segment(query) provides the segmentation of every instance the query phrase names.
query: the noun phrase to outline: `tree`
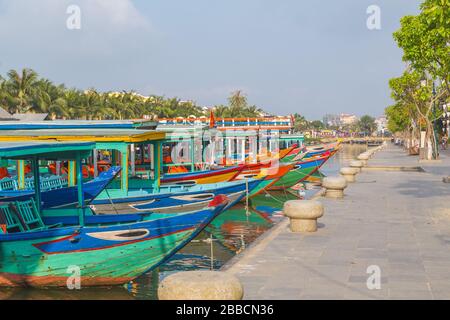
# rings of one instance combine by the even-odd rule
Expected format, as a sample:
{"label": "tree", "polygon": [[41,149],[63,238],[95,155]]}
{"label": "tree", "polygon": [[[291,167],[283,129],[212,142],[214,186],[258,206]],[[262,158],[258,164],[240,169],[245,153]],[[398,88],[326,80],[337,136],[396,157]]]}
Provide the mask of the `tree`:
{"label": "tree", "polygon": [[6,89],[10,97],[10,104],[8,107],[8,111],[11,113],[21,113],[29,111],[31,107],[30,105],[31,97],[35,88],[34,86],[37,80],[38,76],[36,72],[30,69],[23,69],[20,75],[16,70],[11,70],[7,73],[8,77],[8,81],[6,87]]}
{"label": "tree", "polygon": [[433,122],[442,115],[436,112],[434,107],[436,103],[445,93],[442,89],[438,95],[433,94],[433,84],[417,71],[411,70],[406,70],[401,77],[391,79],[389,83],[392,98],[396,101],[396,105],[403,108],[407,111],[413,125],[415,124],[418,129],[425,129],[425,135],[428,146],[431,152],[427,152],[427,159],[437,158],[437,147],[435,143],[431,143],[436,139],[433,127]]}
{"label": "tree", "polygon": [[394,38],[401,49],[403,49],[403,60],[409,63],[413,69],[425,74],[426,73],[430,74],[433,79],[439,78],[443,84],[443,89],[450,93],[450,45],[450,0],[426,0],[421,6],[421,11],[419,15],[415,16],[406,16],[401,19],[401,28],[394,33]]}
{"label": "tree", "polygon": [[293,116],[294,120],[294,131],[299,132],[301,132],[307,130],[309,127],[309,121],[307,121],[305,117],[297,113],[296,112]]}
{"label": "tree", "polygon": [[231,94],[228,100],[229,106],[222,105],[218,105],[214,107],[214,113],[217,117],[228,118],[252,118],[259,117],[263,110],[254,105],[249,106],[245,94],[243,94],[241,90],[237,90]]}
{"label": "tree", "polygon": [[[30,69],[24,69],[20,72],[11,69],[5,78],[0,75],[0,106],[11,113],[20,112],[48,113],[51,119],[93,119],[97,120],[108,119],[126,119],[141,118],[145,116],[154,116],[171,118],[175,117],[208,116],[203,108],[199,106],[193,101],[181,101],[178,97],[168,98],[163,96],[151,95],[147,97],[141,95],[134,91],[110,92],[100,92],[93,88],[84,91],[74,88],[67,88],[62,84],[56,85],[46,78],[40,78],[36,72]],[[240,90],[233,93],[229,98],[229,106],[217,106],[218,116],[231,117],[257,117],[263,111],[254,105],[248,105],[246,97]]]}
{"label": "tree", "polygon": [[403,51],[403,59],[407,64],[407,69],[401,77],[391,79],[390,84],[396,106],[388,110],[392,113],[403,108],[412,117],[411,126],[425,129],[427,145],[427,158],[436,159],[438,155],[436,134],[432,123],[441,115],[437,107],[441,101],[447,101],[450,94],[450,0],[425,0],[420,8],[421,12],[416,16],[406,16],[401,19],[401,27],[393,36],[398,45]]}
{"label": "tree", "polygon": [[376,130],[377,126],[375,122],[375,118],[372,117],[368,115],[364,115],[359,119],[358,124],[357,124],[360,131],[365,133],[366,135],[370,135]]}
{"label": "tree", "polygon": [[413,119],[410,115],[410,108],[406,105],[398,102],[390,106],[385,109],[385,113],[387,117],[388,122],[387,123],[387,128],[390,132],[395,133],[401,132],[402,133],[406,133],[412,129],[412,125]]}
{"label": "tree", "polygon": [[325,127],[326,127],[322,121],[318,120],[315,120],[311,122],[311,126],[313,129],[318,130],[325,129]]}

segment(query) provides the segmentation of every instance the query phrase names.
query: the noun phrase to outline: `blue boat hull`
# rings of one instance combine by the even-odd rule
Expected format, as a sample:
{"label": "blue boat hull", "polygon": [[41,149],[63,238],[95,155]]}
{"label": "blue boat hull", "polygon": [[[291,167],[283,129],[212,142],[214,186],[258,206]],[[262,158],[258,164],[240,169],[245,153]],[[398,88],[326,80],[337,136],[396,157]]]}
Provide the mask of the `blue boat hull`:
{"label": "blue boat hull", "polygon": [[[105,216],[96,217],[100,225],[80,227],[76,225],[40,231],[22,232],[6,234],[0,234],[0,249],[3,258],[0,267],[0,286],[33,286],[37,287],[56,286],[66,286],[73,276],[73,270],[78,269],[81,286],[90,286],[123,284],[156,267],[168,259],[196,236],[219,214],[224,210],[227,200],[225,196],[217,196],[207,207],[202,210],[154,218],[152,215],[142,216],[142,220],[129,223],[109,225],[111,217]],[[53,217],[64,223],[71,217]]]}
{"label": "blue boat hull", "polygon": [[244,181],[236,181],[218,184],[213,186],[206,185],[198,186],[186,187],[184,192],[163,192],[163,189],[156,193],[152,193],[152,190],[130,190],[127,197],[112,197],[102,199],[96,198],[91,203],[91,207],[97,214],[112,214],[135,213],[149,212],[168,213],[173,213],[182,212],[188,210],[197,210],[205,206],[216,196],[220,194],[226,195],[230,201],[225,209],[228,209],[240,201],[249,193],[258,186],[261,180],[249,179],[248,184]]}
{"label": "blue boat hull", "polygon": [[[68,187],[50,190],[41,192],[41,209],[58,208],[72,208],[78,205],[78,193],[76,185],[71,187]],[[86,204],[89,204],[94,198],[98,196],[103,189],[116,177],[121,170],[121,168],[117,166],[111,168],[107,171],[102,173],[96,178],[91,181],[84,183],[83,184],[84,199]],[[14,191],[4,191],[0,192],[1,200],[5,202],[18,201],[22,201],[27,200],[34,196],[34,191],[26,190],[16,190]]]}

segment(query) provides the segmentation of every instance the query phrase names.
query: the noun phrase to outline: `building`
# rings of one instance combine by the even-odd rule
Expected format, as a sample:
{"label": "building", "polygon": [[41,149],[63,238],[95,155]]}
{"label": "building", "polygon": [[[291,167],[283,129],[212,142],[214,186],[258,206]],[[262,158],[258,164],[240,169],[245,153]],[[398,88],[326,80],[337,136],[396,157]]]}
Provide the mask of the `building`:
{"label": "building", "polygon": [[342,113],[339,118],[340,118],[340,126],[350,125],[355,123],[358,121],[358,117],[356,115],[352,114],[348,114]]}
{"label": "building", "polygon": [[331,126],[335,126],[339,127],[340,125],[340,116],[335,114],[326,114],[323,118],[323,122],[326,126],[330,127]]}
{"label": "building", "polygon": [[42,121],[47,119],[48,115],[47,113],[25,113],[21,114],[19,113],[11,114],[7,111],[4,109],[0,107],[0,121],[23,121],[21,122],[28,121]]}
{"label": "building", "polygon": [[385,115],[381,115],[383,116],[377,117],[375,120],[376,125],[377,123],[377,132],[380,133],[384,133],[387,129],[387,119]]}

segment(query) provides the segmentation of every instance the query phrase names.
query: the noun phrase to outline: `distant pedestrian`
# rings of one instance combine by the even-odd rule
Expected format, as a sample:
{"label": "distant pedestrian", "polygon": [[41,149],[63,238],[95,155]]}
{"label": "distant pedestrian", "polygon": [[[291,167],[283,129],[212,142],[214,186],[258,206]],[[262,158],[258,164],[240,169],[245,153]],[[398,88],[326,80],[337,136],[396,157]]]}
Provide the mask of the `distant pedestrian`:
{"label": "distant pedestrian", "polygon": [[447,149],[448,138],[447,134],[443,134],[441,139],[442,149],[445,150]]}

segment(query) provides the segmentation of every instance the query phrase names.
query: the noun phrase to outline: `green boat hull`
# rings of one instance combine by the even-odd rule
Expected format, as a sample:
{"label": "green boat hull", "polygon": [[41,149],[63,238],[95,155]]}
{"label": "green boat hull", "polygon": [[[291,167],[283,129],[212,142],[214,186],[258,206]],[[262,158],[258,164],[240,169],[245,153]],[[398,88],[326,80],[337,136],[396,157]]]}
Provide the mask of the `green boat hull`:
{"label": "green boat hull", "polygon": [[279,180],[272,185],[271,189],[275,189],[273,190],[280,189],[289,188],[304,180],[305,179],[317,170],[318,169],[317,165],[312,167],[304,168],[295,168],[291,170]]}
{"label": "green boat hull", "polygon": [[249,193],[249,197],[253,197],[262,192],[267,188],[271,186],[273,183],[275,179],[267,179],[262,181]]}
{"label": "green boat hull", "polygon": [[[70,276],[79,273],[81,286],[123,284],[137,277],[164,259],[168,254],[169,248],[176,248],[191,237],[193,230],[188,230],[164,237],[142,242],[137,242],[129,245],[113,247],[107,249],[65,254],[44,254],[33,245],[37,241],[24,241],[1,244],[2,264],[0,275],[0,284],[4,286],[14,286],[18,283],[33,286],[64,286],[71,280]],[[42,242],[57,241],[62,237],[52,237],[38,240]]]}

